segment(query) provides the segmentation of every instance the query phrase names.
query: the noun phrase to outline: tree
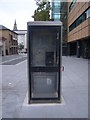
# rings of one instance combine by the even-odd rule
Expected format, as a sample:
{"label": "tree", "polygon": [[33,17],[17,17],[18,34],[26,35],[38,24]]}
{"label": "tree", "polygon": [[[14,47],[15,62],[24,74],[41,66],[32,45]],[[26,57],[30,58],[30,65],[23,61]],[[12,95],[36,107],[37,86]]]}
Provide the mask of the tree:
{"label": "tree", "polygon": [[21,42],[18,47],[19,47],[20,50],[24,49],[24,46]]}
{"label": "tree", "polygon": [[34,19],[34,21],[49,21],[50,19],[50,8],[51,10],[50,2],[47,0],[34,0],[36,1],[36,5],[39,7],[34,11],[34,15],[32,16]]}

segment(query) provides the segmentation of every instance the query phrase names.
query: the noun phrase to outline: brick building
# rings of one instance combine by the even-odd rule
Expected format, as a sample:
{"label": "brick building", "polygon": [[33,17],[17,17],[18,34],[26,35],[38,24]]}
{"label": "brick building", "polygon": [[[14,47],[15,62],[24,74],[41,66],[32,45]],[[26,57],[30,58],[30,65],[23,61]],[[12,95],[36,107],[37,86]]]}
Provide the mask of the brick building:
{"label": "brick building", "polygon": [[77,2],[77,0],[72,0],[72,2],[69,2],[68,5],[68,22],[67,26],[68,30],[68,55],[76,55],[77,57],[81,57],[80,56],[84,58],[90,58],[90,45],[89,47],[90,43],[90,2]]}
{"label": "brick building", "polygon": [[0,30],[2,34],[2,38],[5,38],[6,40],[5,50],[5,54],[8,55],[17,54],[18,52],[17,53],[18,45],[17,33],[16,33],[13,31],[12,31],[9,29],[1,25],[0,26]]}

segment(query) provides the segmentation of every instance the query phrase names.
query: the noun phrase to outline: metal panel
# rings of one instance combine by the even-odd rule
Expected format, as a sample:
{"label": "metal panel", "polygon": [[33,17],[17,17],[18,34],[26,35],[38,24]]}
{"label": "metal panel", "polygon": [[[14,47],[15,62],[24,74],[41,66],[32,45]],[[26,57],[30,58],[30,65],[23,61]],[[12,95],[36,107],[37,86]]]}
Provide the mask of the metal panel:
{"label": "metal panel", "polygon": [[36,22],[31,21],[33,22],[28,22],[27,25],[30,26],[62,26],[62,22],[60,21],[34,21]]}

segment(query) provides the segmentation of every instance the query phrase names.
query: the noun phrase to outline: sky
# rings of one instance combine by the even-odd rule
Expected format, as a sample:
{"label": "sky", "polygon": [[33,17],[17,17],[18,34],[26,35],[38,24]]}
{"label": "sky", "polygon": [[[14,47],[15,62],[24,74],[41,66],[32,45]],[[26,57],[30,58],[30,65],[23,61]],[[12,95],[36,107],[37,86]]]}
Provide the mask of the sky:
{"label": "sky", "polygon": [[27,23],[28,21],[32,21],[35,20],[31,17],[34,13],[34,10],[37,8],[35,0],[0,0],[0,25],[2,25],[12,30],[13,30],[13,28],[15,20],[16,19],[17,26],[18,30],[26,30],[27,28]]}

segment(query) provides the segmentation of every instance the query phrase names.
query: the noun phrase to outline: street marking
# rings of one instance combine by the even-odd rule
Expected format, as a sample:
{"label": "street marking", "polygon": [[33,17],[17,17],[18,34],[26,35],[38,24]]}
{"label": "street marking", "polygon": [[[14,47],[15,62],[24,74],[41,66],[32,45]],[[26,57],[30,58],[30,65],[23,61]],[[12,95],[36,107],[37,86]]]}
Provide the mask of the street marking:
{"label": "street marking", "polygon": [[24,61],[17,63],[16,66],[21,64],[26,61],[28,60],[24,60]]}
{"label": "street marking", "polygon": [[9,60],[2,62],[2,64],[5,63],[13,61],[24,57],[20,57],[18,58],[17,58]]}

